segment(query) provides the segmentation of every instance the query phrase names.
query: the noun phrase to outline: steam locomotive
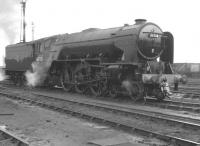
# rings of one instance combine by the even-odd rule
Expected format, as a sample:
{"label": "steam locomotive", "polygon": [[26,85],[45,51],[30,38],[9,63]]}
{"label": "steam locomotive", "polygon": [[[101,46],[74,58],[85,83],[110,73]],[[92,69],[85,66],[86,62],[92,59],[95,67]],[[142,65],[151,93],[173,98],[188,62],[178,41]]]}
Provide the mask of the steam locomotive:
{"label": "steam locomotive", "polygon": [[136,19],[134,25],[125,24],[124,26],[120,27],[106,29],[90,28],[77,33],[57,35],[29,42],[10,45],[6,47],[6,55],[5,59],[6,69],[6,73],[14,83],[18,84],[26,81],[25,75],[27,72],[34,73],[38,81],[36,85],[42,84],[54,86],[56,85],[61,86],[66,92],[74,91],[81,93],[89,92],[96,96],[107,95],[114,97],[121,95],[128,95],[134,100],[142,99],[146,96],[153,96],[159,99],[163,99],[167,96],[161,88],[162,81],[166,81],[170,84],[177,84],[179,81],[179,76],[175,74],[171,65],[172,65],[174,57],[173,36],[170,32],[163,32],[159,26],[153,23],[148,22],[144,19]]}

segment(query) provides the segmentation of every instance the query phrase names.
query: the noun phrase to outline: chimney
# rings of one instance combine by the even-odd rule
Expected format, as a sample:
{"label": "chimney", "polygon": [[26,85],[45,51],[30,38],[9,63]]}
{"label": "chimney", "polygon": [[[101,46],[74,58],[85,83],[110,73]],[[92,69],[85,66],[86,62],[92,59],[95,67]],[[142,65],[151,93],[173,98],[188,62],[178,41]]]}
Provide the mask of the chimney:
{"label": "chimney", "polygon": [[135,25],[143,24],[148,20],[145,19],[135,19]]}
{"label": "chimney", "polygon": [[129,24],[124,24],[124,27],[129,26]]}

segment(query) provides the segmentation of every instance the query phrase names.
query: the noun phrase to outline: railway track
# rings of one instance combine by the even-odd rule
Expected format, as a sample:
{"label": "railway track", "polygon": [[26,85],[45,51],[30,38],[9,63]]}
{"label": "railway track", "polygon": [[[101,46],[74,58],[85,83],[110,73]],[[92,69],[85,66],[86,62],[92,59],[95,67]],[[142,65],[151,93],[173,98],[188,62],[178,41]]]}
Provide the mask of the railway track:
{"label": "railway track", "polygon": [[179,89],[178,91],[174,91],[174,93],[179,93],[184,94],[184,98],[195,98],[199,99],[198,98],[200,99],[200,79],[196,78],[198,79],[191,79],[193,78],[189,79],[188,80],[187,84],[181,85],[179,85]]}
{"label": "railway track", "polygon": [[179,89],[179,91],[191,92],[195,92],[199,93],[200,87],[193,86],[193,87],[184,86],[180,86]]}
{"label": "railway track", "polygon": [[[117,104],[101,102],[94,101],[96,102],[91,102],[90,100],[80,101],[81,100],[62,99],[44,95],[40,94],[36,94],[34,95],[38,96],[42,98],[46,98],[48,100],[60,100],[64,102],[69,102],[73,104],[77,104],[85,106],[93,107],[102,109],[107,110],[113,112],[117,112],[123,114],[128,114],[134,116],[138,116],[143,117],[154,120],[166,121],[170,123],[182,124],[180,125],[182,126],[186,126],[191,128],[200,129],[200,119],[196,119],[184,117],[182,117],[174,115],[165,114],[160,112],[154,111],[143,110],[144,106],[137,108],[133,106],[126,106]],[[147,108],[149,107],[144,107]]]}
{"label": "railway track", "polygon": [[179,87],[179,90],[177,91],[173,91],[173,93],[179,93],[183,94],[183,97],[186,98],[195,98],[200,99],[200,86],[199,88],[195,87]]}
{"label": "railway track", "polygon": [[[190,101],[181,99],[182,100],[176,100],[166,99],[161,102],[157,101],[155,98],[151,98],[150,97],[146,98],[147,102],[145,104],[145,105],[158,107],[168,109],[183,111],[193,112],[196,113],[200,113],[200,102],[195,102],[197,101],[191,102],[191,99]],[[0,86],[0,89],[5,90],[9,89],[8,88],[6,85],[6,87]],[[135,104],[139,105],[143,105],[143,103],[134,103],[135,106]],[[120,102],[121,104],[121,101],[116,101],[118,103]],[[52,93],[55,91],[50,92],[48,93]],[[41,92],[39,91],[41,90],[37,91],[35,92]],[[64,91],[60,91],[61,93]],[[107,101],[106,98],[105,100]],[[115,102],[115,101],[111,101],[114,102]]]}
{"label": "railway track", "polygon": [[[134,117],[138,118],[142,118],[150,121],[152,120],[169,122],[171,124],[176,124],[175,123],[183,126],[184,127],[186,126],[190,128],[199,129],[199,120],[195,120],[191,121],[191,119],[188,121],[181,119],[177,117],[174,117],[167,115],[150,112],[143,110],[139,109],[135,109],[128,107],[122,107],[117,105],[113,105],[94,102],[83,102],[73,100],[61,99],[56,98],[43,95],[36,94],[34,95],[38,97],[32,98],[24,97],[20,96],[16,96],[16,94],[1,92],[1,95],[3,95],[13,99],[21,100],[34,104],[53,110],[78,116],[89,119],[90,120],[100,121],[101,122],[106,123],[120,127],[132,132],[136,132],[142,134],[154,136],[163,140],[169,141],[174,144],[182,146],[191,146],[195,145],[195,146],[200,144],[199,141],[195,142],[194,140],[178,137],[176,135],[163,133],[159,131],[154,130],[150,128],[144,128],[132,122],[133,118]],[[128,117],[131,115],[132,118],[126,118],[126,120],[120,119],[123,117],[118,113],[125,115]],[[75,106],[79,106],[79,108],[74,108]],[[97,114],[101,112],[105,113],[103,114]],[[57,104],[57,103],[59,99],[60,104]],[[111,117],[112,114],[112,119],[107,117]],[[89,109],[85,109],[89,107]],[[94,111],[96,112],[91,112]]]}
{"label": "railway track", "polygon": [[196,113],[200,113],[200,102],[198,102],[192,101],[192,103],[190,99],[190,101],[186,100],[183,101],[182,99],[180,100],[176,100],[166,99],[161,102],[159,102],[152,98],[147,98],[147,102],[145,104],[147,105],[154,106],[162,108],[175,110],[184,111],[192,112]]}
{"label": "railway track", "polygon": [[27,142],[24,140],[23,140],[20,138],[1,128],[0,129],[0,146],[29,146],[28,142]]}

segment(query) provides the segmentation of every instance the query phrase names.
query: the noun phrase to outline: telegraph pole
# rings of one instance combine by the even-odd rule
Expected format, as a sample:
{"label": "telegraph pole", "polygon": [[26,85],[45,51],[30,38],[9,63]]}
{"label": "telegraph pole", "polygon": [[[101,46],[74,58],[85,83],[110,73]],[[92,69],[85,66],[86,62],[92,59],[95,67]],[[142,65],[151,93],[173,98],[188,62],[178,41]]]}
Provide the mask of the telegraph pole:
{"label": "telegraph pole", "polygon": [[[25,14],[26,4],[26,0],[22,0],[21,3],[22,7],[21,8],[22,13],[20,14],[22,14],[21,17],[21,23],[20,38],[20,42],[26,42],[26,29]],[[21,35],[23,31],[23,38]]]}

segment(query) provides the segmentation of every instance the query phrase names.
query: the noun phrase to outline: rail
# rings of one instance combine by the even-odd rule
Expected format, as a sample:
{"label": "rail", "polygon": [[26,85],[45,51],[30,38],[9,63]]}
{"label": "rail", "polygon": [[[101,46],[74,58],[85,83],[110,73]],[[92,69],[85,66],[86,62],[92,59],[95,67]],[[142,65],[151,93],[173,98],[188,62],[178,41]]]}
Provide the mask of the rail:
{"label": "rail", "polygon": [[7,131],[2,128],[0,128],[0,146],[29,146],[28,142],[27,142],[19,137],[18,137],[15,135]]}
{"label": "rail", "polygon": [[[164,134],[150,130],[145,129],[141,127],[137,127],[135,126],[131,123],[123,120],[117,119],[109,119],[105,116],[102,115],[100,116],[96,114],[86,113],[80,110],[67,108],[66,107],[62,107],[62,108],[53,104],[52,105],[48,104],[43,101],[39,101],[23,97],[17,96],[13,94],[3,93],[1,91],[1,95],[3,95],[13,99],[21,100],[35,104],[40,106],[43,107],[60,112],[69,114],[80,117],[85,118],[91,120],[95,120],[100,121],[103,123],[108,123],[114,126],[125,128],[128,131],[134,131],[141,134],[148,135],[152,135],[160,139],[167,141],[169,141],[174,144],[182,146],[195,146],[200,145],[200,143],[193,141],[185,139],[179,137],[171,136],[173,135]],[[100,106],[102,107],[100,108],[106,108],[104,107]],[[76,103],[79,104],[83,104],[81,103]],[[97,106],[95,105],[93,104],[93,106]]]}

